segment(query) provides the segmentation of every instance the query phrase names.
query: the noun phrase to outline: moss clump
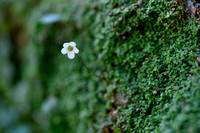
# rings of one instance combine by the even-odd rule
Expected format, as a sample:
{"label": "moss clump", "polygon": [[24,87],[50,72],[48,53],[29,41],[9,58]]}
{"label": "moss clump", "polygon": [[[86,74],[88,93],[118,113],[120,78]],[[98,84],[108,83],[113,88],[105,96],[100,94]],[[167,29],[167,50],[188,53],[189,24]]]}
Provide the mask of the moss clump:
{"label": "moss clump", "polygon": [[200,130],[200,114],[199,110],[200,106],[200,74],[198,73],[190,80],[192,81],[187,82],[181,86],[178,90],[179,90],[179,93],[176,93],[174,96],[172,103],[167,108],[168,111],[163,118],[159,128],[155,131],[158,132],[164,132],[162,133],[175,132],[187,133],[189,132],[194,133],[198,133]]}
{"label": "moss clump", "polygon": [[[2,7],[6,11],[0,12],[0,26],[3,30],[0,31],[0,37],[3,39],[0,42],[0,57],[3,61],[0,65],[0,98],[1,101],[0,106],[0,132],[24,131],[31,132],[54,132],[59,133],[68,132],[72,133],[77,132],[128,132],[199,132],[199,67],[200,61],[199,48],[200,44],[199,37],[199,18],[198,14],[191,13],[191,9],[187,7],[189,1],[175,0],[143,0],[142,4],[136,0],[102,0],[96,1],[88,0],[84,1],[80,0],[68,1],[64,0],[54,1],[47,0],[31,2],[20,0],[17,3],[13,1],[4,2],[0,2]],[[77,60],[67,60],[67,57],[60,54],[62,44],[67,41],[75,41],[80,52],[79,54],[86,63],[96,74],[106,78],[105,82],[90,76]],[[40,18],[47,13],[54,12],[61,17],[56,23],[43,24],[39,22]],[[199,64],[195,61],[199,60]]]}
{"label": "moss clump", "polygon": [[[143,1],[142,7],[136,5],[127,9],[127,7],[137,1],[111,1],[102,3],[102,9],[97,16],[95,35],[95,45],[101,56],[100,61],[105,69],[101,71],[112,83],[108,83],[105,95],[107,97],[108,111],[107,116],[106,114],[108,124],[107,125],[112,127],[111,129],[116,132],[152,132],[159,125],[165,114],[164,107],[170,105],[175,94],[179,93],[177,87],[181,86],[183,82],[190,78],[194,73],[197,68],[196,61],[196,53],[198,53],[199,41],[199,27],[195,19],[197,19],[188,17],[182,4],[175,2],[163,0],[158,1],[154,0],[148,1]],[[119,99],[128,101],[122,104],[117,104],[115,99]],[[113,120],[113,115],[117,110],[117,118]],[[118,97],[119,93],[123,93],[123,96]]]}

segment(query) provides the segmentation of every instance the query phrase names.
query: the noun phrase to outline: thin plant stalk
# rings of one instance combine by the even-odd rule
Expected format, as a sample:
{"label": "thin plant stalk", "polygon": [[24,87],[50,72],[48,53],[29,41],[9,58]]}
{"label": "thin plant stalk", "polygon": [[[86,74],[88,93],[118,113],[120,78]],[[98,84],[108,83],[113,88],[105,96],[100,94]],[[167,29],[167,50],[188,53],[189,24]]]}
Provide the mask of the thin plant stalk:
{"label": "thin plant stalk", "polygon": [[86,65],[78,54],[75,54],[84,67],[85,67],[92,77],[93,76],[97,77],[104,80],[106,79],[104,78],[94,74]]}

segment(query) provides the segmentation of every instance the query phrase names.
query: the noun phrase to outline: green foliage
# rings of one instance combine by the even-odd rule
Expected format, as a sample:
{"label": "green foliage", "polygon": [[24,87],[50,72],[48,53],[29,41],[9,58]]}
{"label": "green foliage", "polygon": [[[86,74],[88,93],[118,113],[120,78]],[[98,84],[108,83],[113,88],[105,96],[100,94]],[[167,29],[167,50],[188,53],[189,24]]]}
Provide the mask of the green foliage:
{"label": "green foliage", "polygon": [[174,95],[173,102],[167,108],[168,111],[163,118],[161,125],[160,123],[160,128],[157,129],[157,132],[164,132],[162,133],[174,132],[189,133],[187,132],[194,133],[198,133],[200,130],[200,115],[199,111],[200,103],[199,99],[200,97],[200,74],[198,74],[194,77],[193,77],[191,81],[187,82],[178,88],[179,92]]}
{"label": "green foliage", "polygon": [[103,19],[97,21],[97,25],[99,28],[95,31],[96,45],[101,56],[101,61],[106,69],[105,75],[112,83],[113,91],[108,91],[107,94],[108,102],[120,92],[123,92],[126,97],[129,101],[124,105],[115,107],[115,103],[110,105],[110,111],[111,115],[116,109],[119,113],[117,120],[109,123],[109,124],[114,125],[114,131],[133,132],[152,132],[158,125],[164,116],[163,107],[170,105],[174,94],[179,93],[176,89],[178,87],[192,75],[194,74],[194,70],[197,69],[196,61],[196,55],[199,45],[198,34],[199,36],[199,26],[195,23],[195,19],[188,18],[183,21],[184,16],[180,13],[184,13],[183,9],[177,5],[174,11],[171,8],[173,3],[170,1],[160,0],[162,1],[155,1],[143,2],[145,3],[142,8],[136,5],[127,11],[126,4],[122,4],[118,1],[108,2],[103,5],[103,12],[101,16]]}
{"label": "green foliage", "polygon": [[[65,56],[60,53],[63,43],[67,41],[75,41],[80,51],[80,56],[86,61],[88,66],[91,66],[95,59],[95,54],[90,52],[92,51],[90,32],[85,27],[91,24],[92,20],[88,21],[87,17],[82,16],[87,5],[82,6],[77,3],[80,1],[70,1],[66,2],[65,0],[53,1],[46,0],[32,4],[29,6],[18,6],[21,4],[25,4],[23,0],[17,2],[11,1],[4,1],[0,2],[4,10],[0,15],[3,19],[1,22],[5,30],[0,32],[2,40],[1,45],[1,58],[3,62],[0,65],[1,70],[0,91],[0,107],[1,105],[0,114],[0,132],[23,132],[27,133],[32,132],[53,132],[60,133],[67,132],[71,133],[76,132],[94,132],[91,124],[95,119],[97,114],[94,112],[101,111],[101,106],[104,101],[98,93],[102,90],[98,86],[97,79],[91,80],[86,71],[77,60],[70,60]],[[60,15],[59,21],[55,23],[44,24],[39,20],[48,13],[56,13]],[[8,11],[11,15],[9,18],[6,17]]]}
{"label": "green foliage", "polygon": [[[200,132],[199,121],[199,72],[198,65],[195,60],[199,54],[199,27],[197,18],[193,18],[186,14],[184,6],[188,2],[183,3],[165,0],[144,0],[142,5],[129,6],[137,2],[137,0],[104,0],[98,1],[60,0],[27,1],[19,0],[18,3],[11,1],[1,1],[2,12],[0,12],[0,37],[2,38],[0,42],[0,59],[2,62],[0,65],[0,108],[0,132],[52,132],[61,133],[68,132],[70,133],[107,132]],[[80,55],[84,61],[95,74],[103,76],[107,80],[102,80],[95,77],[91,77],[77,59],[70,60],[65,56],[60,53],[62,44],[67,41],[75,41],[80,51]],[[61,17],[57,21],[46,24],[41,22],[41,18],[49,13],[55,13]]]}

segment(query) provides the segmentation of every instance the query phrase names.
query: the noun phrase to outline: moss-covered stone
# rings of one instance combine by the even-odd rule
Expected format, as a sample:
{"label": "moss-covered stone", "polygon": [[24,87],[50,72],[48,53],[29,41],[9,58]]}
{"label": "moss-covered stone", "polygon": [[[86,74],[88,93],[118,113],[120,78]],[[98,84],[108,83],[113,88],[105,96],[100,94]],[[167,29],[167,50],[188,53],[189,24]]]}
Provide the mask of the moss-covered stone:
{"label": "moss-covered stone", "polygon": [[[154,0],[148,1],[143,1],[142,7],[137,5],[129,7],[134,1],[113,1],[102,3],[102,11],[98,14],[97,18],[101,18],[96,21],[97,28],[95,32],[95,44],[101,56],[100,60],[105,68],[102,72],[105,72],[105,77],[111,81],[111,84],[108,83],[108,90],[105,95],[109,104],[109,110],[106,117],[109,126],[111,126],[113,131],[124,132],[152,132],[160,123],[167,110],[164,111],[164,107],[170,105],[175,94],[179,93],[177,87],[181,86],[183,82],[190,78],[194,73],[198,66],[196,64],[196,54],[198,53],[199,43],[199,27],[196,18],[192,18],[186,14],[185,3],[168,1],[162,0],[158,1]],[[111,101],[120,91],[125,96],[120,98],[129,100],[123,105],[117,105]],[[112,121],[112,114],[116,111],[118,112],[118,116],[116,120]],[[112,12],[112,16],[108,14]]]}
{"label": "moss-covered stone", "polygon": [[[32,132],[54,132],[58,133],[69,132],[85,133],[92,132],[146,132],[199,132],[199,75],[199,48],[200,44],[199,37],[199,23],[198,1],[191,1],[189,6],[188,1],[176,0],[138,0],[108,0],[94,1],[90,0],[82,1],[77,0],[71,1],[62,0],[56,1],[51,1],[47,0],[31,2],[20,0],[18,2],[10,1],[4,1],[0,2],[1,6],[4,11],[0,12],[0,26],[2,29],[0,32],[0,37],[3,38],[0,44],[0,59],[4,59],[0,66],[0,93],[1,106],[0,111],[0,132],[9,132],[19,130],[24,130]],[[60,52],[62,44],[67,41],[75,41],[79,50],[79,54],[87,65],[95,74],[105,78],[105,80],[90,76],[78,60],[69,60],[64,56]],[[60,20],[54,23],[46,24],[40,23],[40,18],[47,13],[51,13],[54,12],[60,15]],[[8,21],[7,14],[12,14]],[[4,120],[8,120],[6,124],[2,124]],[[2,44],[9,44],[5,46]]]}

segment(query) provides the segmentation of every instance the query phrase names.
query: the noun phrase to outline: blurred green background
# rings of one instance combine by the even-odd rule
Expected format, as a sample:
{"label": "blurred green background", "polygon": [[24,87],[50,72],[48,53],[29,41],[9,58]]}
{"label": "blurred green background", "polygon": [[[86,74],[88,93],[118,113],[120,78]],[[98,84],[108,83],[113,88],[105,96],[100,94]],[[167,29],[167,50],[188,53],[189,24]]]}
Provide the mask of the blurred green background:
{"label": "blurred green background", "polygon": [[[0,3],[0,84],[0,132],[13,133],[28,133],[35,132],[42,133],[56,132],[54,133],[75,132],[92,132],[91,126],[93,118],[89,116],[92,113],[94,105],[103,103],[103,100],[99,101],[96,98],[98,94],[93,90],[97,89],[98,83],[91,80],[87,72],[76,59],[72,60],[68,59],[68,57],[61,54],[62,44],[65,42],[75,41],[82,57],[89,66],[93,64],[89,63],[96,60],[96,54],[91,50],[92,48],[91,39],[92,37],[88,31],[88,25],[92,24],[92,19],[83,18],[87,13],[85,9],[87,7],[86,2],[78,0],[17,0],[1,0]],[[94,96],[93,100],[89,100]]]}
{"label": "blurred green background", "polygon": [[[200,63],[200,42],[199,38],[200,34],[200,11],[197,5],[199,1],[165,0],[143,0],[141,4],[131,5],[138,2],[135,0],[16,0],[0,0],[0,133],[7,133],[110,133],[114,132],[119,133],[127,132],[144,133],[154,132],[163,133],[200,133],[200,73],[199,69]],[[60,51],[64,42],[70,42],[75,41],[79,50],[79,55],[91,70],[96,74],[106,78],[106,80],[99,79],[98,77],[92,77],[77,58],[70,60],[66,55],[62,55]],[[193,13],[194,8],[196,12]]]}

